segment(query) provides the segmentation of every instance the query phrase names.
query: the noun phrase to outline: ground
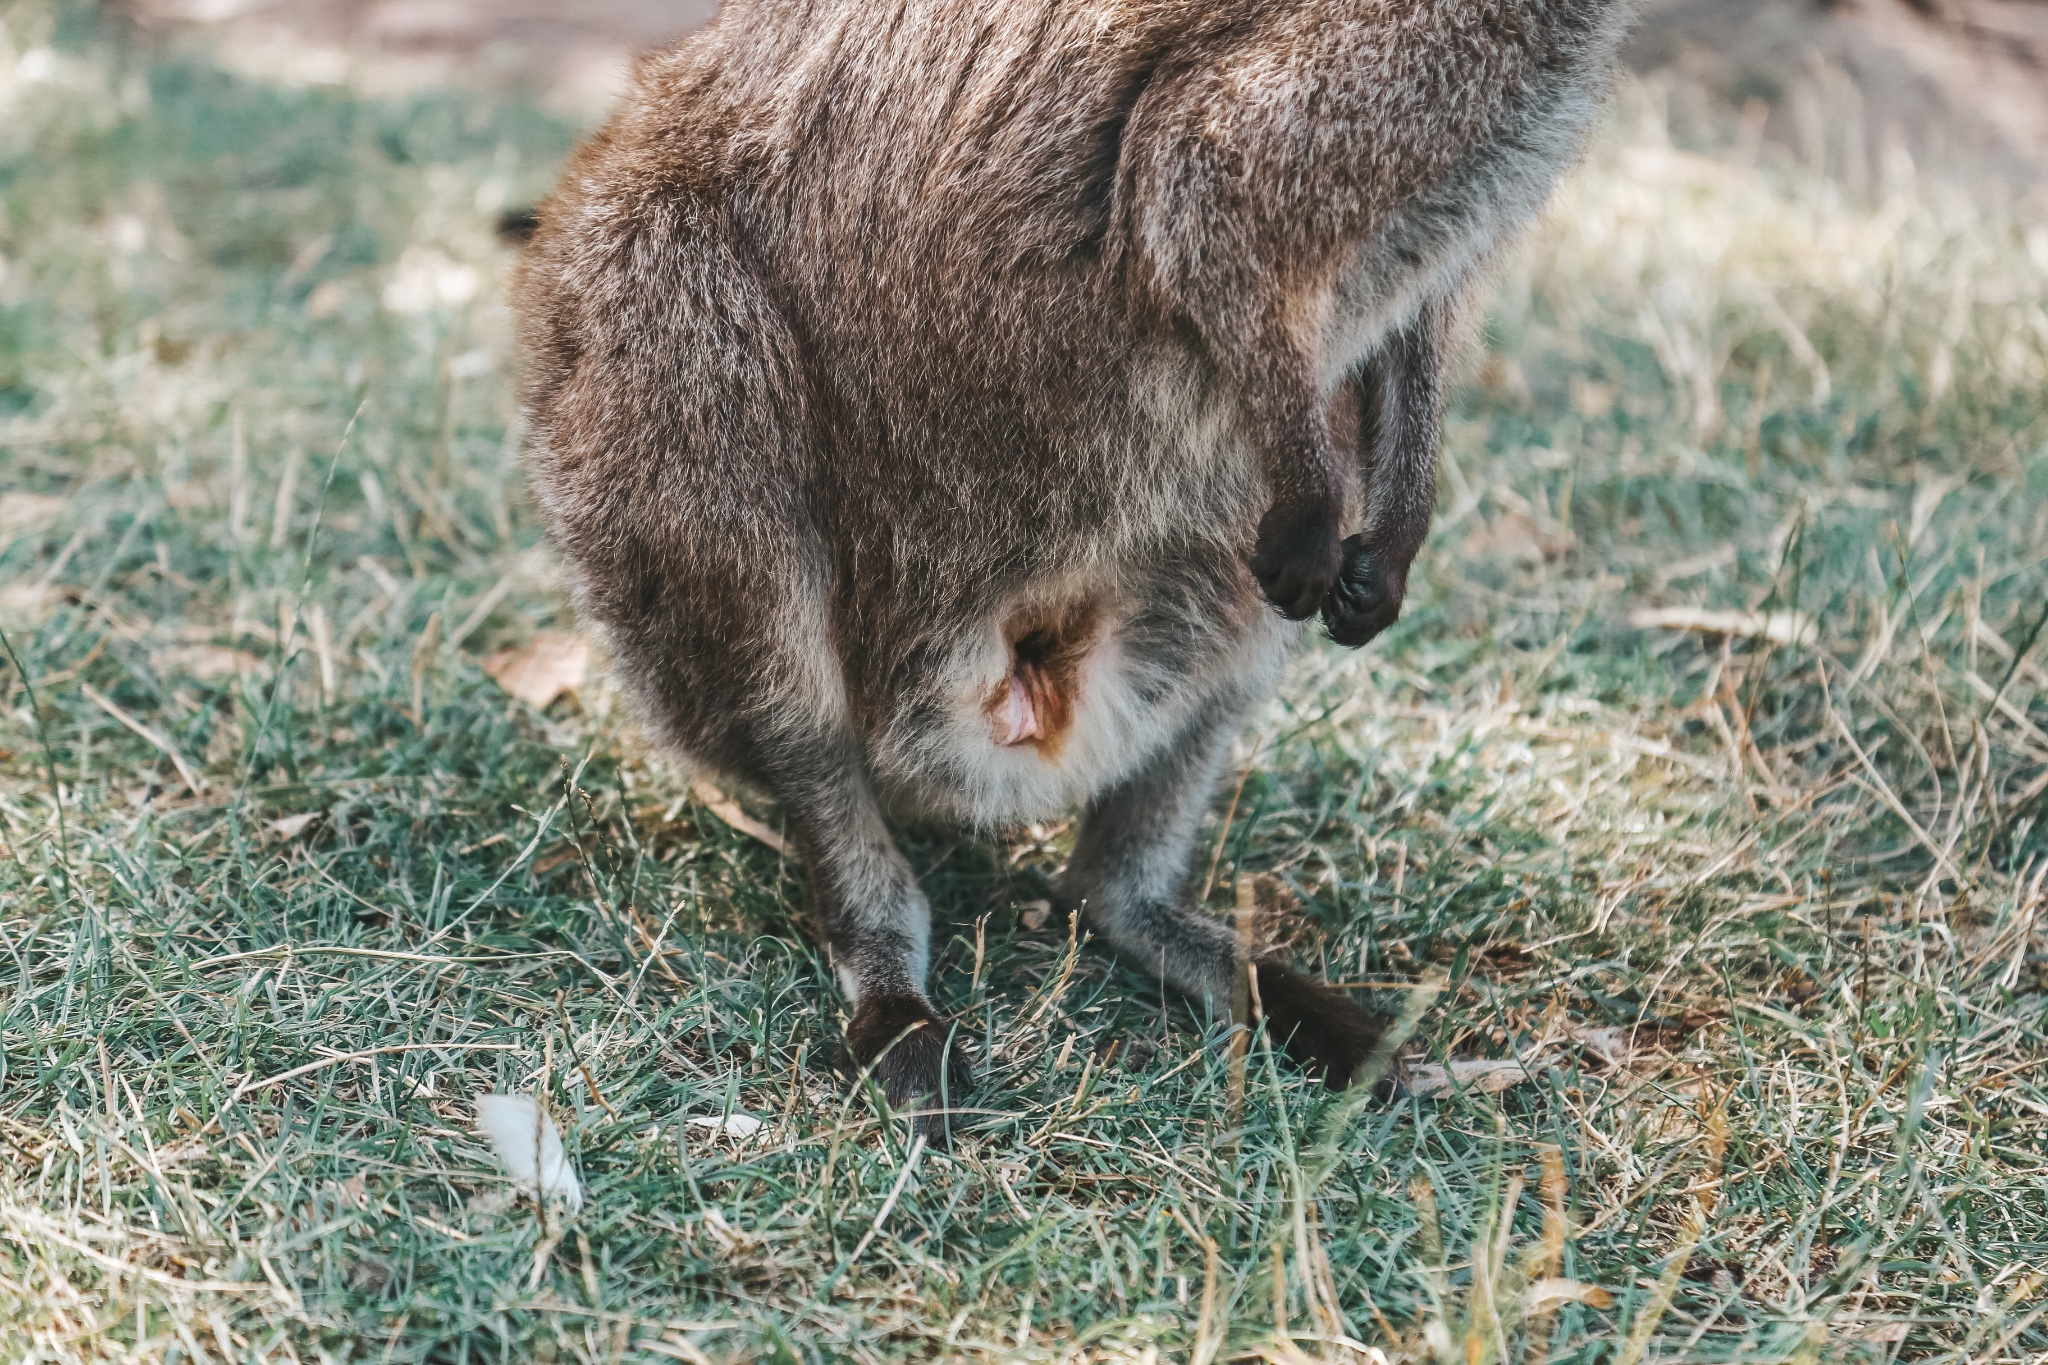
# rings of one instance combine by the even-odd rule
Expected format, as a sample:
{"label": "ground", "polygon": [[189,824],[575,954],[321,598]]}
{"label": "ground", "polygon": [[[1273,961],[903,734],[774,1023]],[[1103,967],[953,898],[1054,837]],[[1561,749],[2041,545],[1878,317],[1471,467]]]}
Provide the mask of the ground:
{"label": "ground", "polygon": [[[1331,1096],[1116,965],[1036,904],[1071,832],[1060,822],[980,840],[940,827],[904,831],[937,912],[935,992],[982,1056],[981,1122],[947,1153],[917,1145],[834,1067],[843,1019],[771,806],[663,767],[598,674],[562,666],[575,627],[518,480],[497,212],[543,193],[575,130],[516,97],[276,84],[113,42],[88,10],[20,0],[0,20],[0,980],[0,1356],[44,1360],[1188,1359],[1558,1361],[2040,1359],[2048,1352],[2048,915],[2048,223],[1900,167],[1858,192],[1753,142],[1675,143],[1659,89],[1629,85],[1587,163],[1503,275],[1447,430],[1443,503],[1402,624],[1365,652],[1312,648],[1244,738],[1204,842],[1203,897],[1409,1022],[1410,1094]],[[476,1099],[500,1091],[543,1098],[587,1189],[580,1212],[534,1207],[473,1132]]]}

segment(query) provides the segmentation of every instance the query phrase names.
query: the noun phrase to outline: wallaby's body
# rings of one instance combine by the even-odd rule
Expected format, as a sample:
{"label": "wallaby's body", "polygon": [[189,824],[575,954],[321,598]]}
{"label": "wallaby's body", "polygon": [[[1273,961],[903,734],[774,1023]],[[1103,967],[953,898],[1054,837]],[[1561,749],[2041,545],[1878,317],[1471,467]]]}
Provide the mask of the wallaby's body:
{"label": "wallaby's body", "polygon": [[[644,63],[624,111],[577,155],[521,267],[532,479],[589,613],[665,739],[694,760],[756,781],[779,798],[800,840],[854,1018],[847,1041],[900,1101],[939,1086],[949,1057],[924,991],[928,908],[881,818],[889,806],[990,824],[1087,806],[1063,888],[1102,938],[1187,992],[1229,998],[1232,936],[1185,902],[1189,855],[1219,765],[1242,716],[1270,690],[1308,615],[1354,645],[1393,620],[1430,511],[1448,318],[1487,253],[1535,212],[1579,147],[1604,88],[1623,13],[1609,0],[732,0],[713,28]],[[1371,1021],[1337,993],[1261,962],[1256,985],[1275,1034],[1341,1084],[1371,1044]]]}

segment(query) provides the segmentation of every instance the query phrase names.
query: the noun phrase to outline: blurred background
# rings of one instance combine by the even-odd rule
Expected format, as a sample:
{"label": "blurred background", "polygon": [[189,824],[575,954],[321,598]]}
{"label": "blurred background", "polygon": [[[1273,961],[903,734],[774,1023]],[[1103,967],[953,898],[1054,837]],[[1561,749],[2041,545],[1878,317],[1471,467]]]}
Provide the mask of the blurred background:
{"label": "blurred background", "polygon": [[[1642,24],[1626,60],[1638,75],[1670,78],[1675,115],[1698,137],[1742,118],[1855,184],[1881,176],[1887,149],[1902,145],[1918,158],[1970,174],[1993,173],[2028,182],[2048,165],[2048,0],[1646,0]],[[510,83],[541,92],[562,109],[593,117],[617,91],[631,55],[703,24],[715,13],[715,0],[584,0],[572,5],[539,0],[116,0],[139,29],[163,41],[201,46],[222,60],[269,79],[344,81],[388,89],[455,81]]]}

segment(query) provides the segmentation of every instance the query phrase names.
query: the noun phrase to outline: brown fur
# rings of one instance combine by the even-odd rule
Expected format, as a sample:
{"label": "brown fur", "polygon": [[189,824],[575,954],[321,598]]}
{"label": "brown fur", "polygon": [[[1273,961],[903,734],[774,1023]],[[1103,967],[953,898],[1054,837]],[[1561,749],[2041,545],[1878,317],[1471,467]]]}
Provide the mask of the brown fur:
{"label": "brown fur", "polygon": [[[1210,783],[1239,719],[1272,685],[1294,621],[1320,612],[1336,639],[1360,644],[1395,619],[1434,498],[1434,450],[1451,324],[1483,260],[1540,205],[1597,108],[1623,17],[1622,0],[731,0],[712,28],[645,62],[619,115],[577,152],[527,251],[519,277],[532,483],[579,593],[655,726],[683,754],[769,787],[798,831],[849,996],[924,1001],[926,907],[880,816],[887,803],[989,823],[1089,805],[1066,887],[1113,946],[1196,995],[1228,994],[1229,938],[1186,905],[1181,882]],[[987,708],[1015,677],[1044,734],[1006,746]],[[1295,1037],[1350,1038],[1358,1020],[1315,1031],[1308,1016],[1352,1009],[1309,992]]]}

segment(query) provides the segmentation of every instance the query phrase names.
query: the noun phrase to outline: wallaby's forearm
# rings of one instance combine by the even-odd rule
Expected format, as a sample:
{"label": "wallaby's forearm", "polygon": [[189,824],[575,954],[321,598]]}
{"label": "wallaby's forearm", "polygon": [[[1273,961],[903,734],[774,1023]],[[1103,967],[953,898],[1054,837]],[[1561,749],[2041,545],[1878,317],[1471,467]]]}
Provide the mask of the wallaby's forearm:
{"label": "wallaby's forearm", "polygon": [[1375,637],[1397,618],[1404,600],[1410,568],[1426,537],[1435,502],[1438,447],[1442,423],[1445,359],[1450,340],[1449,305],[1434,301],[1424,306],[1410,323],[1394,332],[1354,381],[1359,409],[1359,458],[1364,497],[1363,529],[1343,542],[1344,566],[1338,582],[1322,605],[1323,618],[1333,640],[1353,648]]}

